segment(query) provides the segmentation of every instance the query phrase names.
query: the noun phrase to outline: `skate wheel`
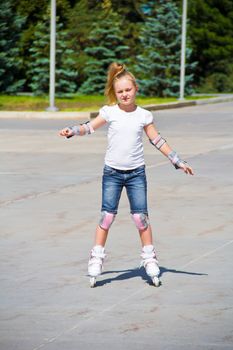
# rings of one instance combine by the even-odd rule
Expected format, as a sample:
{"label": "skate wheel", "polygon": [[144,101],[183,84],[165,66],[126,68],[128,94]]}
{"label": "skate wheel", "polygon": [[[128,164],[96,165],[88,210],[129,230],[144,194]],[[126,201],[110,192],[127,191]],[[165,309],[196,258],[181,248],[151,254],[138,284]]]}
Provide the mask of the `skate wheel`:
{"label": "skate wheel", "polygon": [[91,277],[90,280],[90,287],[93,288],[95,287],[96,283],[96,278],[95,277]]}
{"label": "skate wheel", "polygon": [[155,287],[159,287],[161,283],[159,278],[158,277],[154,277],[153,276],[152,281]]}

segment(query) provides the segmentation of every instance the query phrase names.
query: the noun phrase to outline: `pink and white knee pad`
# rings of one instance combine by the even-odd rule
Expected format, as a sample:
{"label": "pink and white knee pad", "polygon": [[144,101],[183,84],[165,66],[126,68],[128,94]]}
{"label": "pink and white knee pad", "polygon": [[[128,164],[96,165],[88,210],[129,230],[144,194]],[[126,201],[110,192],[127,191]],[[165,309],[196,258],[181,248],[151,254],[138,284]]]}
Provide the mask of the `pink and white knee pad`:
{"label": "pink and white knee pad", "polygon": [[[149,219],[147,214],[141,213],[133,213],[135,214],[131,214],[133,220],[138,230],[146,230],[149,225]],[[105,211],[102,211],[101,213],[101,217],[99,222],[99,226],[103,229],[108,230],[111,226],[116,216],[116,214]]]}
{"label": "pink and white knee pad", "polygon": [[133,220],[135,224],[139,231],[140,230],[144,230],[148,228],[149,224],[149,219],[147,214],[141,213],[133,213],[135,214],[131,214]]}
{"label": "pink and white knee pad", "polygon": [[102,211],[101,214],[101,216],[100,220],[99,225],[102,229],[107,230],[110,228],[115,218],[116,214],[107,212],[108,211]]}

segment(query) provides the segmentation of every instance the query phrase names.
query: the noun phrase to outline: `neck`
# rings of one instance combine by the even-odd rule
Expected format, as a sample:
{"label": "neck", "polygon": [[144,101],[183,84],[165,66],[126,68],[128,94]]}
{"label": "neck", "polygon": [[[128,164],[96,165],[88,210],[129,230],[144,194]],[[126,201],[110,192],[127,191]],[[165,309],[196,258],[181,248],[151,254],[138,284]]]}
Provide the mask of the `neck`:
{"label": "neck", "polygon": [[126,105],[124,105],[118,104],[119,108],[126,112],[132,112],[136,110],[137,106],[136,104]]}

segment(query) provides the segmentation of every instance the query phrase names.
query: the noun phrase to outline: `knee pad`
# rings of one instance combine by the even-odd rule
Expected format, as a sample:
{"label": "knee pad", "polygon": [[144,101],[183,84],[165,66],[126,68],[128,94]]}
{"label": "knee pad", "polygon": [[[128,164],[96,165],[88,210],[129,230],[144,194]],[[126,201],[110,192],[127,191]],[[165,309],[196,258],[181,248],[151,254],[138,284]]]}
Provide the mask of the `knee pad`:
{"label": "knee pad", "polygon": [[149,224],[149,219],[147,214],[141,213],[134,213],[133,215],[132,213],[132,218],[136,226],[139,230],[143,230],[147,228]]}
{"label": "knee pad", "polygon": [[110,213],[106,211],[102,211],[101,214],[101,218],[99,224],[99,226],[103,229],[108,230],[112,224],[114,220],[116,215],[112,213]]}

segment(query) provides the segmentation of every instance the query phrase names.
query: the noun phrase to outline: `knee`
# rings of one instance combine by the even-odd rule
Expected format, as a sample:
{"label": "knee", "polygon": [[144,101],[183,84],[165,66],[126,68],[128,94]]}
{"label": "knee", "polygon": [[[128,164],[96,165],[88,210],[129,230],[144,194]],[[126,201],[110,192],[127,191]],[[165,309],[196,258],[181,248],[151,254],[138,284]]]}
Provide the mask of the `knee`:
{"label": "knee", "polygon": [[112,213],[110,213],[106,211],[102,211],[101,214],[100,223],[99,221],[99,226],[103,229],[108,230],[112,224],[114,220],[116,215]]}
{"label": "knee", "polygon": [[141,213],[134,213],[133,215],[132,213],[132,218],[136,226],[139,230],[144,230],[148,228],[149,224],[149,219],[147,214]]}

